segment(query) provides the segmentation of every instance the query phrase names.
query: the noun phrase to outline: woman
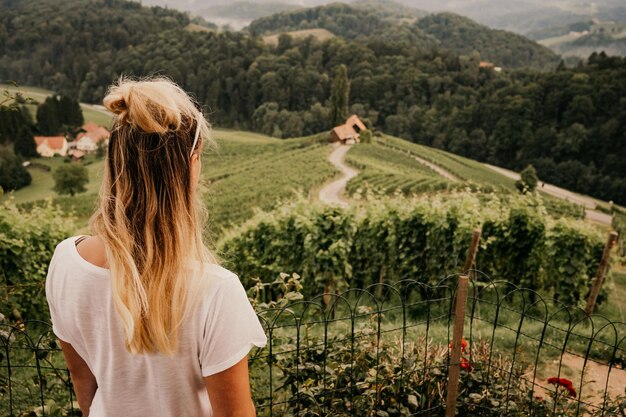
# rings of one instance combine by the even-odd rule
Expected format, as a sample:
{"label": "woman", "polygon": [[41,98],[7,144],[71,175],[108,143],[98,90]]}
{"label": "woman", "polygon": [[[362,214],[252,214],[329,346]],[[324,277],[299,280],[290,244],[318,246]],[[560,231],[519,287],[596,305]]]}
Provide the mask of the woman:
{"label": "woman", "polygon": [[116,115],[109,143],[99,207],[91,220],[92,237],[71,237],[58,245],[49,267],[46,290],[54,332],[60,340],[80,407],[85,416],[253,416],[255,412],[250,393],[247,355],[252,346],[265,346],[266,337],[237,276],[222,267],[201,240],[202,218],[197,189],[201,170],[201,147],[209,138],[209,125],[185,92],[169,80],[161,78],[142,81],[123,80],[109,89],[103,104]]}

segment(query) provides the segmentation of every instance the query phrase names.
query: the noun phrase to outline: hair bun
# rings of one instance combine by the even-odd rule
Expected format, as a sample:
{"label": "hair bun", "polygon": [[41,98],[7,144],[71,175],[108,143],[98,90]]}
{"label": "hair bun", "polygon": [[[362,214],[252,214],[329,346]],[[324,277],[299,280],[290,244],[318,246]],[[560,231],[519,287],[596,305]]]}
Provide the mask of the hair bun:
{"label": "hair bun", "polygon": [[126,100],[122,97],[114,98],[109,95],[105,98],[104,103],[105,107],[114,114],[118,116],[127,111],[127,107]]}
{"label": "hair bun", "polygon": [[163,78],[136,81],[122,78],[115,85],[111,86],[103,102],[106,108],[116,115],[118,123],[131,125],[145,132],[162,134],[171,131],[188,130],[203,118],[201,112],[197,110],[184,91],[170,80]]}

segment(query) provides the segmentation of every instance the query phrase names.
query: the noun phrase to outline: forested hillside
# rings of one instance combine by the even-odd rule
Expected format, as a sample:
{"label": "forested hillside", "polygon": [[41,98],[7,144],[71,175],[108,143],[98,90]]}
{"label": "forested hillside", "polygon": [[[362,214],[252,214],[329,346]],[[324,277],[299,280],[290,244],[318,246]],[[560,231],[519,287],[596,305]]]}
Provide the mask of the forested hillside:
{"label": "forested hillside", "polygon": [[524,66],[539,68],[549,68],[555,66],[558,62],[558,58],[550,49],[539,45],[520,35],[501,30],[493,30],[479,24],[468,18],[451,13],[440,13],[427,16],[419,20],[416,24],[418,28],[439,40],[442,46],[465,55],[478,52],[483,60],[490,61],[499,66],[510,68]]}
{"label": "forested hillside", "polygon": [[[528,69],[498,73],[480,67],[477,54],[463,55],[442,47],[403,39],[400,31],[386,38],[369,37],[352,39],[337,37],[320,43],[314,39],[294,40],[282,35],[275,46],[264,44],[261,38],[244,32],[190,32],[184,29],[188,22],[184,14],[162,9],[150,9],[118,0],[102,1],[62,0],[52,3],[42,0],[0,2],[0,79],[44,87],[90,102],[100,102],[106,87],[122,73],[138,75],[166,74],[189,90],[205,106],[212,122],[219,126],[253,130],[279,137],[301,136],[330,130],[331,92],[336,69],[343,63],[348,69],[350,111],[359,114],[370,126],[412,141],[452,151],[479,160],[518,170],[531,163],[537,167],[540,179],[609,200],[626,203],[626,101],[626,60],[596,54],[581,68],[541,72]],[[371,33],[387,30],[389,21],[364,14],[364,22],[371,18]],[[411,23],[397,27],[410,28]]]}
{"label": "forested hillside", "polygon": [[361,2],[354,6],[339,3],[307,9],[283,12],[255,20],[250,24],[249,29],[253,34],[262,34],[314,28],[324,28],[339,36],[349,39],[372,41],[381,39],[410,41],[418,44],[424,50],[437,46],[463,54],[478,53],[482,59],[492,61],[497,65],[511,68],[530,67],[539,69],[554,68],[558,62],[558,58],[552,51],[522,36],[500,30],[494,30],[478,24],[470,19],[450,13],[435,14],[420,18],[422,14],[417,10],[413,13],[400,13],[397,6],[384,7],[375,3]]}
{"label": "forested hillside", "polygon": [[[364,3],[359,7],[355,7],[342,3],[335,3],[328,5],[279,13],[254,20],[247,29],[255,35],[306,29],[322,28],[346,39],[355,39],[366,41],[375,39],[400,40],[417,44],[424,50],[437,44],[434,39],[406,24],[399,24],[397,13],[374,7]],[[416,17],[408,14],[407,18]]]}

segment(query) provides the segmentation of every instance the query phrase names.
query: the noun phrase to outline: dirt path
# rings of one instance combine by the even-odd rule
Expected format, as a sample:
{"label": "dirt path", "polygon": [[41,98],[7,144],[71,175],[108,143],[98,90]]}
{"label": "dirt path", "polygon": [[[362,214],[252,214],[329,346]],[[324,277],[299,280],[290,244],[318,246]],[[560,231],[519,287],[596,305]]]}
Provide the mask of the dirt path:
{"label": "dirt path", "polygon": [[[588,359],[583,377],[582,400],[591,404],[600,405],[604,399],[605,387],[610,397],[614,398],[620,395],[624,395],[624,387],[626,387],[626,370],[612,367],[607,387],[607,377],[609,370],[608,366]],[[561,376],[572,380],[575,389],[578,391],[584,363],[584,358],[568,353],[564,353],[562,363],[561,372]],[[547,366],[543,373],[548,372],[552,372],[544,378],[538,378],[537,383],[546,387],[553,387],[547,383],[547,377],[556,376],[558,369],[558,359],[552,364]],[[548,394],[546,390],[541,390],[544,394]]]}
{"label": "dirt path", "polygon": [[418,157],[414,155],[409,155],[419,163],[426,166],[441,176],[451,181],[460,181],[457,177],[448,171],[441,167],[433,163]]}
{"label": "dirt path", "polygon": [[[612,225],[612,216],[609,215],[596,210],[596,203],[593,199],[577,194],[565,189],[546,183],[540,183],[537,188],[543,192],[550,195],[578,205],[584,206],[587,219],[603,224],[608,225]],[[502,168],[487,164],[483,164],[487,167],[505,176],[514,180],[519,180],[520,176],[518,173]]]}
{"label": "dirt path", "polygon": [[460,179],[453,174],[442,167],[431,162],[427,160],[421,158],[408,151],[398,148],[392,145],[384,144],[388,147],[399,152],[401,152],[407,155],[415,160],[419,163],[427,167],[435,172],[441,176],[451,181],[460,181]]}
{"label": "dirt path", "polygon": [[342,196],[348,181],[358,175],[358,171],[347,166],[344,162],[345,155],[353,145],[345,145],[333,144],[334,149],[329,156],[329,161],[343,173],[342,177],[334,181],[329,183],[320,189],[319,194],[319,200],[327,204],[332,204],[346,207],[348,204],[347,200]]}

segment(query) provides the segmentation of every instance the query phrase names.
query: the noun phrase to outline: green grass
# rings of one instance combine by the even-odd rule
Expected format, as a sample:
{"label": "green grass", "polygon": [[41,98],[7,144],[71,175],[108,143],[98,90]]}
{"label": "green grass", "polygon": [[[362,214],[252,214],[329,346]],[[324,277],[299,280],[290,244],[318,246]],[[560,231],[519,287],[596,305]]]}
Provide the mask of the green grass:
{"label": "green grass", "polygon": [[623,301],[626,299],[626,270],[620,269],[613,271],[611,275],[612,281],[605,283],[605,289],[609,298],[597,308],[597,313],[607,317],[611,320],[626,323],[626,306]]}
{"label": "green grass", "polygon": [[[57,156],[52,158],[39,158],[31,160],[35,166],[28,167],[28,170],[32,177],[32,181],[31,185],[0,197],[0,202],[11,198],[16,204],[20,204],[48,198],[53,198],[59,195],[53,191],[54,184],[53,173],[57,168],[65,163],[63,157]],[[97,159],[92,155],[87,155],[83,162],[89,173],[89,182],[87,185],[87,193],[94,194],[98,192],[104,170],[103,161]],[[49,167],[51,171],[48,171],[36,165],[43,165]]]}

